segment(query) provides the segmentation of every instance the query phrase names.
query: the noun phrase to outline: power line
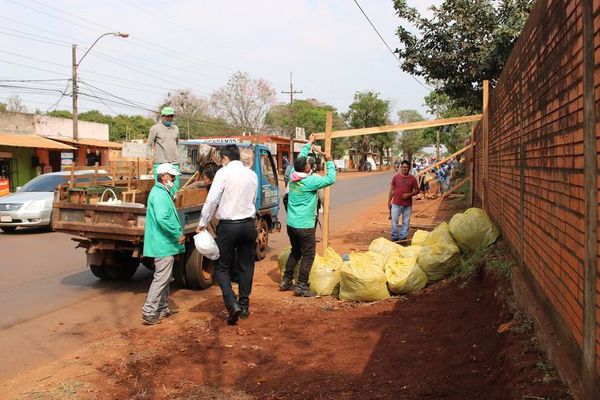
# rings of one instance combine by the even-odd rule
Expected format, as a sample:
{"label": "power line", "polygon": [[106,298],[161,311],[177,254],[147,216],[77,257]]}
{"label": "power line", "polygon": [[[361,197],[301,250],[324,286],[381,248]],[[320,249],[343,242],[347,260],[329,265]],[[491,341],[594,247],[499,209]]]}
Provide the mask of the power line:
{"label": "power line", "polygon": [[[358,2],[358,0],[354,0],[355,3],[369,23],[378,36],[387,48],[397,62],[400,62],[400,60],[396,55],[396,54],[391,48],[388,44],[375,26],[370,19]],[[421,82],[414,76],[409,74],[418,84],[427,89],[430,91],[434,90]]]}
{"label": "power line", "polygon": [[[140,106],[145,106],[152,107],[154,106],[138,102],[118,96],[96,86],[89,84],[89,87],[90,86],[99,91],[115,98],[129,103],[133,105]],[[83,81],[86,86],[88,86],[84,81]]]}
{"label": "power line", "polygon": [[10,64],[12,65],[21,66],[21,67],[33,69],[44,72],[51,73],[58,75],[64,75],[64,72],[58,72],[45,69],[28,65],[20,63],[3,60],[0,60],[0,63]]}
{"label": "power line", "polygon": [[0,82],[17,82],[21,83],[32,82],[43,82],[62,81],[70,81],[70,79],[60,79],[56,78],[58,79],[0,79]]}
{"label": "power line", "polygon": [[53,107],[56,111],[56,109],[62,100],[66,95],[69,85],[71,82],[72,81],[68,80],[64,90],[63,91],[63,92],[56,102],[47,109],[46,112],[47,114]]}
{"label": "power line", "polygon": [[[114,114],[119,114],[116,112],[102,100],[100,101],[105,105],[108,110]],[[88,84],[83,81],[79,81],[84,84],[92,94],[96,95],[95,93]],[[99,96],[98,98],[100,99]]]}

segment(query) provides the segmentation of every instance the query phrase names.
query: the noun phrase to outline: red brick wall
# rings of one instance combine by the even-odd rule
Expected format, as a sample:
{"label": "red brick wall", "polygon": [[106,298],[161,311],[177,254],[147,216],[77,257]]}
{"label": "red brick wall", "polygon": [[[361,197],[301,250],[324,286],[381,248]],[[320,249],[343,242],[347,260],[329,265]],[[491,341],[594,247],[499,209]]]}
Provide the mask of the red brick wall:
{"label": "red brick wall", "polygon": [[[535,5],[528,21],[499,81],[495,84],[490,97],[489,112],[487,210],[500,227],[505,240],[509,242],[515,255],[531,283],[571,348],[576,349],[576,357],[580,357],[583,342],[584,276],[584,224],[583,37],[582,0],[540,0]],[[482,204],[484,195],[482,129],[481,123],[475,133],[476,141],[474,187],[476,204]],[[600,0],[594,0],[594,17],[596,60],[600,60]],[[600,69],[596,61],[595,77],[597,132],[600,138]],[[596,324],[597,370],[600,374],[600,324]],[[597,305],[600,305],[600,282],[597,283]],[[597,308],[597,322],[600,321],[600,308]]]}

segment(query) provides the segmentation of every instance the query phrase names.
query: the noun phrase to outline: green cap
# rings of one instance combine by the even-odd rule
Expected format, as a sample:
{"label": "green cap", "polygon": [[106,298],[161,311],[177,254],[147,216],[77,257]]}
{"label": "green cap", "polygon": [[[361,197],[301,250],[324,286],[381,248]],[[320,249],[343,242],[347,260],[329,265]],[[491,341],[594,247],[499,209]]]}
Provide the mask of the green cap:
{"label": "green cap", "polygon": [[161,116],[165,116],[174,115],[175,113],[174,109],[171,107],[164,107],[161,111]]}

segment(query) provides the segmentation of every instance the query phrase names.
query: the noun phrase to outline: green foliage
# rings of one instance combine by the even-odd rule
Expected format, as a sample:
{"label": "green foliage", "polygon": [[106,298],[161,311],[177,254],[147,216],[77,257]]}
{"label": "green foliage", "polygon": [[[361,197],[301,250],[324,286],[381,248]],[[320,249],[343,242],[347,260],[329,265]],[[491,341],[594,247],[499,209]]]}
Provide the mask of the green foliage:
{"label": "green foliage", "polygon": [[54,110],[47,113],[48,116],[60,118],[72,119],[72,114],[70,111],[64,110]]}
{"label": "green foliage", "polygon": [[[421,129],[416,130],[403,131],[399,140],[399,147],[405,159],[412,161],[413,155],[422,148],[432,143],[431,140],[425,137],[425,130]],[[423,121],[426,119],[416,110],[401,110],[398,112],[399,122],[406,123]]]}
{"label": "green foliage", "polygon": [[[440,143],[446,146],[449,153],[453,153],[465,146],[467,138],[471,135],[471,128],[469,124],[460,124],[456,125],[449,125],[433,128],[428,128],[424,130],[423,135],[426,142],[431,143],[435,143],[438,129],[440,131]],[[458,102],[453,100],[448,94],[432,92],[425,98],[425,104],[428,108],[428,112],[441,118],[450,118],[468,115],[470,114],[469,109],[459,106]]]}
{"label": "green foliage", "polygon": [[0,112],[6,112],[7,110],[7,104],[2,102],[0,102]]}
{"label": "green foliage", "polygon": [[497,80],[524,25],[534,0],[446,0],[438,7],[431,7],[433,16],[429,18],[424,17],[414,8],[407,6],[407,0],[394,0],[394,7],[399,17],[409,23],[413,28],[398,27],[397,32],[401,46],[397,51],[402,63],[402,69],[411,74],[424,77],[427,82],[441,82],[440,91],[447,95],[471,113],[481,111],[482,80],[490,80],[492,84]]}
{"label": "green foliage", "polygon": [[[349,110],[344,116],[348,124],[352,128],[362,128],[378,126],[389,124],[390,102],[379,97],[380,93],[369,91],[355,93],[353,103],[349,106]],[[383,157],[385,152],[389,153],[391,148],[395,142],[397,134],[393,132],[370,135],[364,135],[350,138],[349,142],[350,146],[360,152],[371,152],[375,150],[379,152],[381,165],[383,162]]]}

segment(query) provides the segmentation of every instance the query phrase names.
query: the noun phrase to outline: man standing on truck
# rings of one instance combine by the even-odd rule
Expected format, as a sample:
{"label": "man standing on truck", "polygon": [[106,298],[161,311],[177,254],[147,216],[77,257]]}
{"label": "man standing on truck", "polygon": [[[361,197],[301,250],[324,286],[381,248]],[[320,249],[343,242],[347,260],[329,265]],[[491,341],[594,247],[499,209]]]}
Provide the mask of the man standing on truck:
{"label": "man standing on truck", "polygon": [[185,239],[180,221],[170,192],[179,173],[170,163],[163,163],[156,168],[157,180],[148,197],[145,225],[143,255],[147,257],[153,257],[155,266],[153,280],[150,286],[146,300],[142,308],[142,318],[145,323],[151,325],[160,323],[161,319],[169,317],[177,312],[169,309],[168,303],[169,289],[174,261],[174,256],[185,251],[184,245]]}
{"label": "man standing on truck", "polygon": [[[178,149],[179,133],[179,129],[173,122],[175,112],[172,107],[164,107],[161,111],[161,121],[150,128],[147,144],[148,152],[148,168],[152,168],[156,180],[157,178],[157,167],[163,163],[170,163],[176,171],[179,171],[179,154]],[[174,195],[179,190],[179,176],[177,175],[172,189],[170,194]]]}
{"label": "man standing on truck", "polygon": [[282,292],[292,289],[292,282],[295,265],[300,260],[300,269],[296,284],[293,288],[294,294],[298,296],[309,297],[316,296],[308,287],[308,279],[315,255],[316,243],[316,213],[318,194],[318,190],[334,184],[336,180],[336,170],[335,165],[330,154],[325,154],[326,166],[327,173],[324,177],[317,174],[311,174],[311,166],[307,159],[309,153],[314,142],[314,134],[310,134],[308,143],[302,148],[298,158],[294,159],[294,168],[290,176],[287,210],[288,214],[287,223],[287,231],[292,247],[291,252],[286,264],[284,275],[279,287]]}
{"label": "man standing on truck", "polygon": [[[216,241],[219,249],[220,257],[215,262],[215,277],[221,289],[225,305],[229,313],[227,321],[230,326],[236,324],[239,318],[246,318],[250,315],[249,306],[249,297],[251,293],[254,269],[257,232],[255,221],[256,208],[255,203],[258,187],[258,179],[254,171],[244,166],[240,159],[240,150],[235,144],[225,145],[221,152],[221,161],[224,166],[217,171],[202,210],[197,232],[204,230],[208,225],[217,206],[216,216],[219,221]],[[235,267],[234,262],[236,250],[238,257],[237,271],[239,282],[239,298],[234,295],[231,282],[231,273]]]}

